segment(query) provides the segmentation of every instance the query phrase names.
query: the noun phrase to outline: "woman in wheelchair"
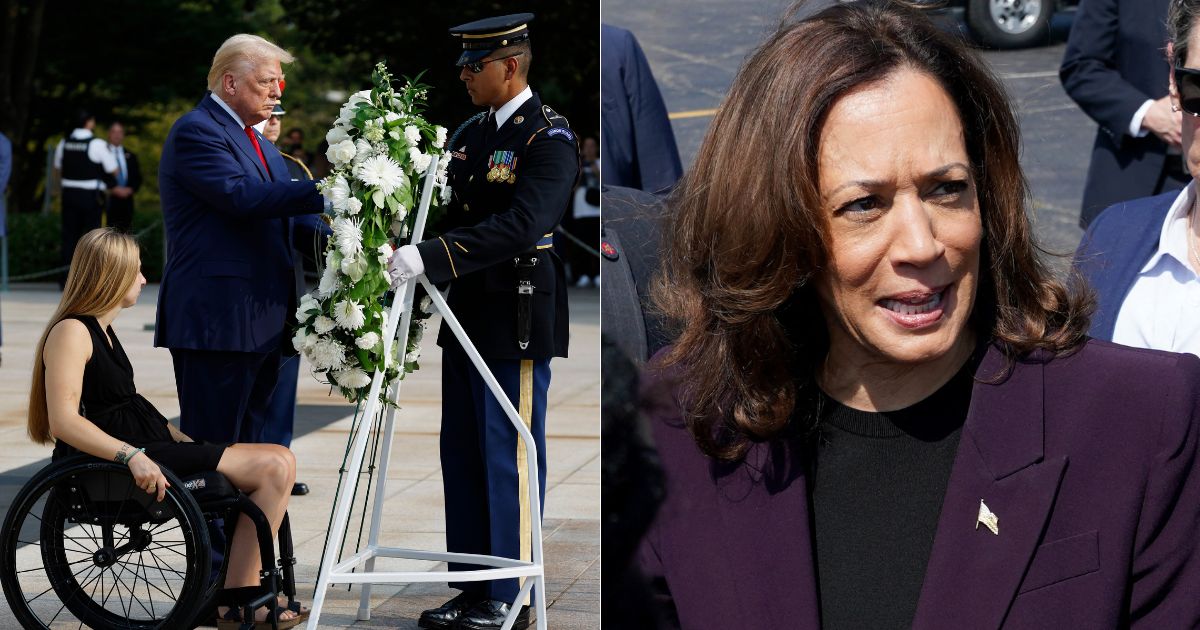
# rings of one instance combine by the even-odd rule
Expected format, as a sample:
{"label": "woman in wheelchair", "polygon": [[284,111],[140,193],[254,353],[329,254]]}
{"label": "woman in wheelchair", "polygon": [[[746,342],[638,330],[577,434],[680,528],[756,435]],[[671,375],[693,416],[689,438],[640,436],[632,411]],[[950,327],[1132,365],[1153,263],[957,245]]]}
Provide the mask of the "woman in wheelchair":
{"label": "woman in wheelchair", "polygon": [[[77,244],[62,298],[37,346],[29,411],[29,435],[40,444],[55,441],[55,459],[78,452],[127,465],[138,487],[161,502],[170,485],[157,462],[169,462],[170,471],[181,477],[212,469],[222,474],[257,505],[270,522],[272,535],[276,535],[284,517],[296,474],[294,454],[287,448],[271,444],[221,444],[193,441],[172,426],[134,387],[132,367],[110,325],[122,310],[135,304],[146,281],[141,273],[139,249],[132,236],[104,227],[85,234]],[[253,523],[243,514],[234,530],[220,602],[235,603],[240,589],[260,587],[260,546]],[[274,611],[258,608],[255,622],[264,622],[274,615],[280,629],[295,626],[308,612],[285,608],[282,601]],[[240,607],[217,608],[221,626],[240,621]]]}

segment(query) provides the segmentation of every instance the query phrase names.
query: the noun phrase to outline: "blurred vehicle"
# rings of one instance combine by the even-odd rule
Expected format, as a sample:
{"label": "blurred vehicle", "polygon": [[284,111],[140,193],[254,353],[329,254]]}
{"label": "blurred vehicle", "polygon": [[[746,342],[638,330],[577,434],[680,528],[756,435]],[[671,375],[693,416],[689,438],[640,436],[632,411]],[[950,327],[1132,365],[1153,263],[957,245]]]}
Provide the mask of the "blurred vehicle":
{"label": "blurred vehicle", "polygon": [[964,13],[964,20],[974,38],[984,46],[1002,49],[1019,48],[1049,43],[1050,22],[1056,12],[1063,9],[1077,7],[1080,0],[916,0],[916,4],[935,11]]}

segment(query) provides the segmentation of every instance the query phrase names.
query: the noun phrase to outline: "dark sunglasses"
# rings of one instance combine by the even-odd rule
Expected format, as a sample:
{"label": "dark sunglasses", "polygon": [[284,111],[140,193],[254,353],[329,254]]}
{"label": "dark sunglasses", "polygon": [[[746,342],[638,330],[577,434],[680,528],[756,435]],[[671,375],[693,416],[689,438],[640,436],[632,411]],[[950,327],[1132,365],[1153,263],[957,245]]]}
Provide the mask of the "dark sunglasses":
{"label": "dark sunglasses", "polygon": [[466,64],[463,65],[474,74],[481,73],[486,65],[492,62],[521,56],[523,53],[518,52],[512,55]]}
{"label": "dark sunglasses", "polygon": [[1177,65],[1174,69],[1174,77],[1180,106],[1183,111],[1195,117],[1200,117],[1200,69],[1187,68]]}

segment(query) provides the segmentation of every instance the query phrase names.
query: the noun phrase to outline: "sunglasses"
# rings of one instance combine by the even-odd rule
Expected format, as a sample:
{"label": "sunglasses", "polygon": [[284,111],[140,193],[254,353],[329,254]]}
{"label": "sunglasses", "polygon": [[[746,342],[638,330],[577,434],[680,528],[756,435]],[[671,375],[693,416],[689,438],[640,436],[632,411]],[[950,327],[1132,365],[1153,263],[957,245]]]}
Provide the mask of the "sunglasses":
{"label": "sunglasses", "polygon": [[512,55],[466,64],[463,65],[474,74],[478,74],[482,72],[486,65],[492,62],[521,56],[523,53],[518,52]]}
{"label": "sunglasses", "polygon": [[1174,69],[1174,77],[1180,105],[1183,111],[1195,117],[1200,117],[1200,69],[1187,68],[1177,65]]}

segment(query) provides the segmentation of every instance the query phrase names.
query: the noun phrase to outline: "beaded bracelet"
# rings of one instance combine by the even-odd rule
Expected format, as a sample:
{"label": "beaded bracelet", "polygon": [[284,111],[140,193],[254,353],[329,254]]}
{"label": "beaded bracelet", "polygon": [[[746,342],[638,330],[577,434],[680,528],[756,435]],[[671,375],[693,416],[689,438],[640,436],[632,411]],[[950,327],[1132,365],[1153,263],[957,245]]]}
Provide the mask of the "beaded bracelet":
{"label": "beaded bracelet", "polygon": [[145,448],[135,448],[133,451],[127,454],[124,449],[119,450],[113,459],[118,463],[127,464],[136,454],[145,452]]}

